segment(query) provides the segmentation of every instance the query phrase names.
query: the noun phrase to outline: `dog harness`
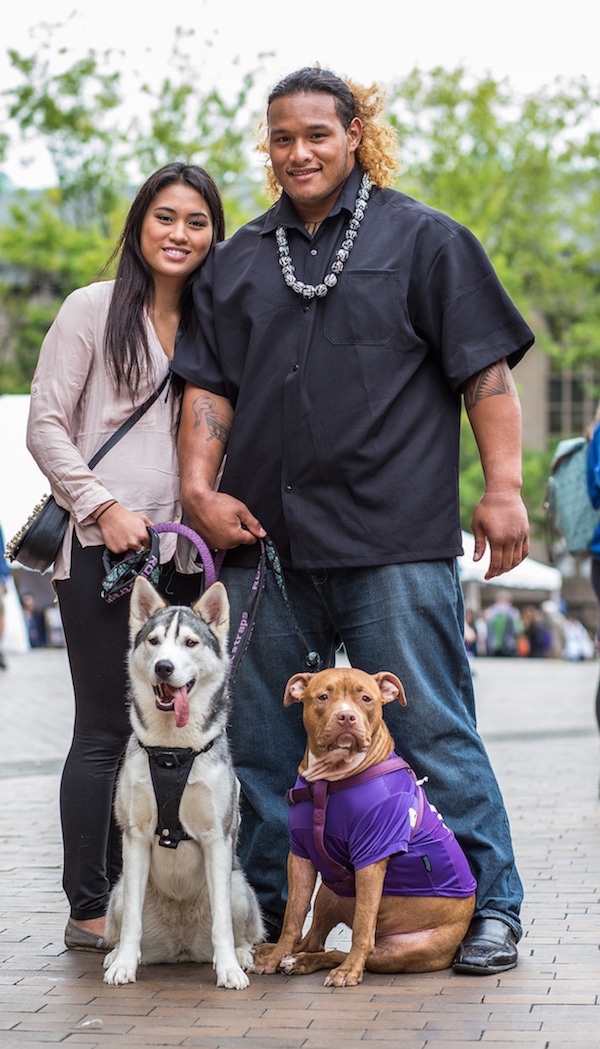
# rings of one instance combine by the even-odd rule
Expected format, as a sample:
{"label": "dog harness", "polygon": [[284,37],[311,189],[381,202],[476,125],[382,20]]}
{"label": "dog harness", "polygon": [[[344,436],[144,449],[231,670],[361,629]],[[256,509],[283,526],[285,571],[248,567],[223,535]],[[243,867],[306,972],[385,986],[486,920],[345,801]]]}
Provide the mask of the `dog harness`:
{"label": "dog harness", "polygon": [[181,840],[192,840],[182,827],[179,817],[179,810],[182,796],[195,758],[211,749],[216,741],[215,737],[200,752],[189,748],[168,748],[140,745],[148,754],[150,772],[158,809],[158,824],[155,832],[159,837],[159,845],[167,848],[176,849]]}
{"label": "dog harness", "polygon": [[350,891],[353,895],[355,890],[354,872],[333,859],[327,851],[325,844],[325,824],[328,798],[330,794],[364,783],[393,771],[406,770],[413,779],[418,789],[418,809],[416,822],[413,828],[412,837],[421,824],[424,804],[424,794],[415,773],[405,760],[393,754],[392,757],[350,777],[336,781],[318,780],[308,786],[292,788],[286,793],[286,799],[289,805],[308,800],[313,801],[313,832],[315,845],[319,854],[336,875],[336,889],[343,893]]}
{"label": "dog harness", "polygon": [[[300,776],[295,787],[288,793],[290,846],[292,852],[311,861],[320,872],[324,883],[339,896],[355,896],[354,871],[385,858],[389,858],[383,889],[384,895],[446,896],[467,897],[475,891],[475,882],[465,857],[451,830],[446,827],[441,816],[427,800],[413,771],[404,760],[393,754],[388,760],[346,779],[332,782],[318,781],[308,786]],[[348,789],[360,785],[360,791]]]}

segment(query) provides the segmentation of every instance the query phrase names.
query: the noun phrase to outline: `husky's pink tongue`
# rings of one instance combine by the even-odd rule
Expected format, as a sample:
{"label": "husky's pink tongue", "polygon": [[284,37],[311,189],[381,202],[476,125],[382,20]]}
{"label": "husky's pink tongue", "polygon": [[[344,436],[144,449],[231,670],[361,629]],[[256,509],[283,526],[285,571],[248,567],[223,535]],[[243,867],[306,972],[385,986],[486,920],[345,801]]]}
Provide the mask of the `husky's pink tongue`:
{"label": "husky's pink tongue", "polygon": [[189,717],[189,703],[187,689],[185,686],[180,688],[172,688],[171,692],[174,703],[175,718],[177,727],[183,727],[187,724]]}

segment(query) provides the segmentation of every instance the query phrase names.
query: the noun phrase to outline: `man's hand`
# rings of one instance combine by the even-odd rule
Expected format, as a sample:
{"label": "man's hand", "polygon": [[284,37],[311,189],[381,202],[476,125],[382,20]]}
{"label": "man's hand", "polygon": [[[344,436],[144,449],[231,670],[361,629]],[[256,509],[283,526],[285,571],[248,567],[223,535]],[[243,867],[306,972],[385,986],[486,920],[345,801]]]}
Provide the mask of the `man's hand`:
{"label": "man's hand", "polygon": [[242,545],[252,545],[265,536],[266,531],[244,503],[229,495],[211,489],[198,493],[182,492],[182,501],[193,528],[204,540],[211,549],[218,550],[230,549]]}
{"label": "man's hand", "polygon": [[487,491],[475,509],[472,521],[472,529],[475,540],[474,561],[480,561],[486,552],[486,539],[490,546],[490,564],[485,576],[486,580],[497,577],[517,566],[529,554],[529,527],[527,513],[518,491],[503,491],[493,492]]}
{"label": "man's hand", "polygon": [[476,508],[472,520],[472,529],[475,540],[474,560],[479,561],[485,555],[486,539],[490,546],[490,564],[485,576],[486,580],[497,577],[519,564],[529,553],[529,528],[527,512],[521,498],[521,411],[516,389],[506,360],[502,359],[479,372],[466,382],[463,389],[466,409],[478,447],[485,480],[485,493]]}

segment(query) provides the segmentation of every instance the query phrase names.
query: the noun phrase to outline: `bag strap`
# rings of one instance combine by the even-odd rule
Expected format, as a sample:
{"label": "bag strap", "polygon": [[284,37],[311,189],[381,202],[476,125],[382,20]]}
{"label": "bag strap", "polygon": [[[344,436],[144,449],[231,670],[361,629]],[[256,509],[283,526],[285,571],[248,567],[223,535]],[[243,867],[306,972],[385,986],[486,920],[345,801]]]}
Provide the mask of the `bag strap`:
{"label": "bag strap", "polygon": [[111,436],[101,447],[95,454],[89,462],[88,467],[93,470],[97,464],[139,420],[148,410],[158,398],[168,381],[172,378],[172,374],[169,370],[157,389],[150,395],[144,403],[135,410],[132,414]]}

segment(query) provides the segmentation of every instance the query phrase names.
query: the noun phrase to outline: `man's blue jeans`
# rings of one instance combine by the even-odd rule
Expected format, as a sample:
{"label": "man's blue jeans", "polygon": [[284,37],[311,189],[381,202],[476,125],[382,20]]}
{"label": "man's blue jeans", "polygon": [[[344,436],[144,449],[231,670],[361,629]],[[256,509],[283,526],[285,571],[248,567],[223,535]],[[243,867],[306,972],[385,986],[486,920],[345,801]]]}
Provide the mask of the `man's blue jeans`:
{"label": "man's blue jeans", "polygon": [[[285,572],[285,580],[291,606],[307,643],[321,655],[321,669],[334,664],[336,649],[342,641],[351,664],[371,674],[387,670],[396,674],[404,685],[408,706],[389,702],[383,712],[399,753],[410,763],[419,777],[427,776],[426,794],[459,839],[478,883],[476,914],[504,919],[520,938],[519,912],[523,893],[513,854],[509,824],[499,787],[477,730],[471,674],[465,650],[463,600],[455,560],[360,568]],[[242,820],[239,845],[240,861],[254,887],[266,917],[281,919],[286,900],[286,863],[288,847],[286,790],[293,785],[305,747],[301,703],[283,708],[284,685],[293,674],[306,670],[305,652],[272,572],[268,572],[251,643],[243,658],[233,688],[234,704],[230,732],[234,762],[242,787]],[[221,575],[231,600],[231,632],[234,637],[242,611],[247,604],[255,574],[252,569],[224,568]]]}

